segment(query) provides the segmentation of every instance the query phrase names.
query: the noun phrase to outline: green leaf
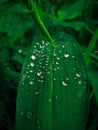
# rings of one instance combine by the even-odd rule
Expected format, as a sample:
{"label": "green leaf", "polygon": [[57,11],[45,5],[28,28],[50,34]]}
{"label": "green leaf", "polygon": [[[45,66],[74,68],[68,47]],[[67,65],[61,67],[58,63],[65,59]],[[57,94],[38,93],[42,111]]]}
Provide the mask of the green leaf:
{"label": "green leaf", "polygon": [[32,44],[31,50],[30,50],[29,54],[28,54],[22,69],[21,78],[18,89],[17,103],[16,120],[16,130],[40,130],[38,129],[47,130],[80,130],[84,130],[85,128],[86,123],[88,114],[88,87],[86,70],[82,54],[77,42],[74,38],[64,33],[60,33],[60,34],[55,36],[54,38],[55,40],[53,44],[52,44],[45,39],[47,38],[39,38],[35,41]]}
{"label": "green leaf", "polygon": [[83,2],[82,4],[82,0],[81,0],[77,2],[75,2],[75,3],[70,5],[70,7],[65,8],[58,11],[58,19],[62,21],[63,20],[71,20],[78,17],[79,16],[81,16],[82,10],[83,9],[82,6]]}

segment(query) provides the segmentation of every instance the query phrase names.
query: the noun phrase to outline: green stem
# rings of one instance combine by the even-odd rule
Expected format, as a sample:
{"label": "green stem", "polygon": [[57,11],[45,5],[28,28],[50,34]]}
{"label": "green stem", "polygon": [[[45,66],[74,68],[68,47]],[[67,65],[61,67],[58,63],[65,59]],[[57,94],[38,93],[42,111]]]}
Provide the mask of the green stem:
{"label": "green stem", "polygon": [[91,40],[87,49],[85,57],[86,65],[87,67],[89,64],[90,60],[90,56],[91,52],[93,49],[96,43],[96,41],[98,38],[98,30],[97,28]]}
{"label": "green stem", "polygon": [[24,2],[24,3],[29,10],[31,14],[31,15],[37,23],[41,29],[47,37],[51,44],[52,42],[53,44],[53,39],[50,35],[42,20],[41,19],[40,14],[39,16],[39,11],[37,7],[36,2],[33,0],[23,0]]}

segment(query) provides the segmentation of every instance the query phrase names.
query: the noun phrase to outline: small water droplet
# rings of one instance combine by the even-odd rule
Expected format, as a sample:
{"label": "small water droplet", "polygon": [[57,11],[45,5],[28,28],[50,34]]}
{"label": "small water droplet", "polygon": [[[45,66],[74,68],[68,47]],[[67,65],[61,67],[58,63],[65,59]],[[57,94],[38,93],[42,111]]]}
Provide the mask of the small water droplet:
{"label": "small water droplet", "polygon": [[57,61],[56,64],[59,64]]}
{"label": "small water droplet", "polygon": [[41,92],[37,91],[36,90],[35,95],[39,95],[40,93]]}
{"label": "small water droplet", "polygon": [[69,54],[64,54],[64,57],[67,57],[65,58],[69,57]]}
{"label": "small water droplet", "polygon": [[63,48],[66,46],[62,45],[62,49]]}
{"label": "small water droplet", "polygon": [[34,64],[35,63],[30,63],[30,67],[31,65],[33,68]]}
{"label": "small water droplet", "polygon": [[79,83],[77,84],[82,84],[82,80],[81,80],[77,82]]}
{"label": "small water droplet", "polygon": [[81,74],[77,73],[76,74],[77,77],[81,77]]}
{"label": "small water droplet", "polygon": [[67,86],[67,83],[64,81],[62,82],[63,86]]}
{"label": "small water droplet", "polygon": [[72,56],[73,59],[75,56]]}
{"label": "small water droplet", "polygon": [[32,71],[34,70],[30,70],[30,73],[34,72]]}
{"label": "small water droplet", "polygon": [[37,76],[41,76],[42,72],[40,71],[41,72],[37,72]]}
{"label": "small water droplet", "polygon": [[29,111],[28,113],[27,111],[27,118],[30,119],[32,118],[33,114],[33,113]]}
{"label": "small water droplet", "polygon": [[51,98],[50,100],[49,98],[49,102],[52,102]]}
{"label": "small water droplet", "polygon": [[39,45],[38,41],[36,44]]}
{"label": "small water droplet", "polygon": [[69,80],[69,78],[66,78],[66,80]]}
{"label": "small water droplet", "polygon": [[33,83],[33,81],[30,81],[29,84],[32,85]]}
{"label": "small water droplet", "polygon": [[35,60],[36,57],[33,55],[31,57],[32,60]]}
{"label": "small water droplet", "polygon": [[56,99],[58,99],[58,96],[56,96]]}
{"label": "small water droplet", "polygon": [[58,58],[57,56],[57,60],[60,60],[59,56]]}
{"label": "small water droplet", "polygon": [[22,53],[22,49],[21,49],[17,51],[19,52],[17,53]]}

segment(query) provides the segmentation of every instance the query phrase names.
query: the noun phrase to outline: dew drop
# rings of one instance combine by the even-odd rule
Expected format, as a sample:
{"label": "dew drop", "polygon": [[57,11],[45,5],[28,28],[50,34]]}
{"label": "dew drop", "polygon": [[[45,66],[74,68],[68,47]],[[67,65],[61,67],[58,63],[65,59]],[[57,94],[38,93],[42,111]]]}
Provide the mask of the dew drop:
{"label": "dew drop", "polygon": [[30,63],[30,67],[31,65],[33,68],[34,64],[35,63]]}
{"label": "dew drop", "polygon": [[67,57],[65,58],[69,57],[69,54],[64,54],[64,57]]}
{"label": "dew drop", "polygon": [[37,76],[41,76],[42,72],[37,72]]}
{"label": "dew drop", "polygon": [[78,80],[78,84],[82,84],[82,83],[81,79],[79,82]]}
{"label": "dew drop", "polygon": [[57,61],[56,64],[59,64]]}
{"label": "dew drop", "polygon": [[29,84],[32,85],[33,83],[33,81],[30,81]]}
{"label": "dew drop", "polygon": [[49,98],[49,102],[52,102],[51,98],[50,100]]}
{"label": "dew drop", "polygon": [[67,82],[66,84],[64,80],[63,83],[62,81],[63,86],[67,86]]}
{"label": "dew drop", "polygon": [[60,60],[59,56],[58,58],[57,56],[57,60]]}
{"label": "dew drop", "polygon": [[40,93],[41,92],[37,91],[36,90],[35,95],[39,95]]}
{"label": "dew drop", "polygon": [[78,73],[76,73],[77,78],[78,77],[80,77],[82,76]]}
{"label": "dew drop", "polygon": [[56,99],[58,99],[58,96],[56,96]]}
{"label": "dew drop", "polygon": [[31,119],[33,115],[32,112],[28,111],[30,112],[27,112],[27,118],[30,119]]}
{"label": "dew drop", "polygon": [[62,45],[62,49],[63,48],[66,46]]}
{"label": "dew drop", "polygon": [[32,60],[35,60],[36,57],[33,55],[31,57]]}
{"label": "dew drop", "polygon": [[34,70],[30,70],[30,73],[34,72],[32,71]]}
{"label": "dew drop", "polygon": [[19,52],[17,53],[22,53],[22,49],[21,49],[17,51]]}
{"label": "dew drop", "polygon": [[66,78],[66,80],[69,80],[69,78]]}
{"label": "dew drop", "polygon": [[74,58],[74,56],[71,57]]}

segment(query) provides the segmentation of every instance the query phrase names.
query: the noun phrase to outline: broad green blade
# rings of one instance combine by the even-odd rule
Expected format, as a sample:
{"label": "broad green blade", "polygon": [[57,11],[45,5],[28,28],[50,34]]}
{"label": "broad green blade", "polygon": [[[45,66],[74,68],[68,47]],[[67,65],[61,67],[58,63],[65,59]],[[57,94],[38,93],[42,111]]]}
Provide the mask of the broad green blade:
{"label": "broad green blade", "polygon": [[70,36],[66,34],[62,33],[61,34],[56,36],[53,45],[50,44],[45,38],[39,39],[34,42],[33,43],[30,51],[26,59],[22,70],[20,83],[19,83],[17,100],[16,121],[16,130],[71,130],[85,130],[85,127],[87,119],[88,113],[88,89],[86,69],[85,66],[81,51],[79,47],[77,42]]}

